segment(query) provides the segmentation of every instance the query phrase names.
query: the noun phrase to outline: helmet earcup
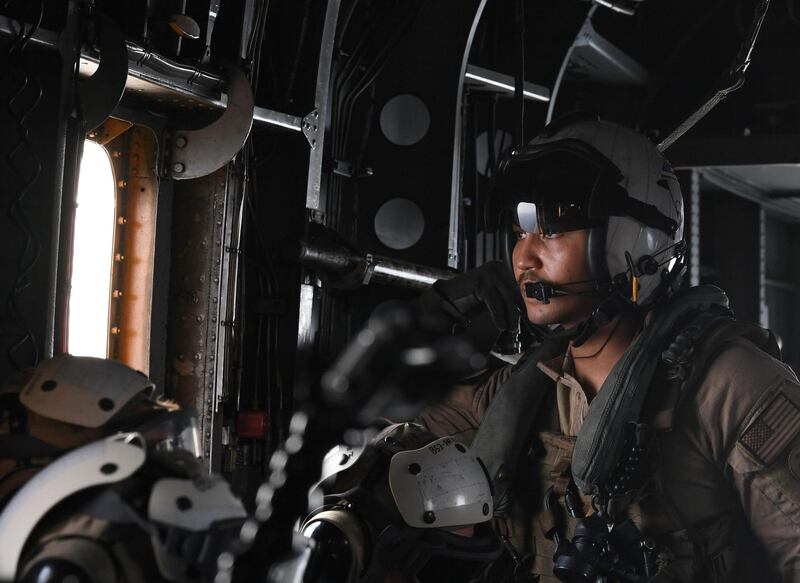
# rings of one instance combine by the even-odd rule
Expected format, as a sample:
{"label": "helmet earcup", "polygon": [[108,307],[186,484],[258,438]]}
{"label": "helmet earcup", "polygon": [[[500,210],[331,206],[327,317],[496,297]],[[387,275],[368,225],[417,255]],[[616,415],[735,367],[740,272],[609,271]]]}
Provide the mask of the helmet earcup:
{"label": "helmet earcup", "polygon": [[607,219],[602,225],[598,225],[589,229],[587,245],[587,256],[592,278],[599,282],[609,281],[610,277],[608,266],[606,245]]}

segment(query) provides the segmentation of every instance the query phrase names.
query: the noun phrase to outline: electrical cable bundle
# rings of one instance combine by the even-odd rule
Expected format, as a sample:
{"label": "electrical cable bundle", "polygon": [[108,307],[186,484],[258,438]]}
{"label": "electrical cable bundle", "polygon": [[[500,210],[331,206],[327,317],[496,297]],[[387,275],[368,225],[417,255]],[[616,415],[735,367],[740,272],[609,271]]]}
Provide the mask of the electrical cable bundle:
{"label": "electrical cable bundle", "polygon": [[[40,0],[33,25],[17,20],[19,28],[15,38],[6,51],[5,60],[8,69],[4,76],[14,80],[5,106],[12,120],[16,138],[5,155],[5,160],[18,185],[12,192],[7,208],[7,213],[13,225],[22,233],[24,241],[17,260],[15,277],[6,299],[6,314],[11,323],[12,330],[4,331],[15,338],[6,351],[7,358],[18,370],[38,364],[39,344],[20,306],[20,299],[31,286],[31,277],[41,254],[41,244],[24,206],[25,199],[41,173],[42,162],[29,138],[29,131],[26,122],[41,101],[42,89],[35,77],[30,75],[25,62],[25,51],[31,39],[38,30],[43,19],[44,3]],[[30,355],[22,355],[21,351],[26,345],[30,347]],[[8,9],[10,1],[6,0],[2,7],[4,12]],[[27,160],[32,163],[32,171],[23,163]]]}

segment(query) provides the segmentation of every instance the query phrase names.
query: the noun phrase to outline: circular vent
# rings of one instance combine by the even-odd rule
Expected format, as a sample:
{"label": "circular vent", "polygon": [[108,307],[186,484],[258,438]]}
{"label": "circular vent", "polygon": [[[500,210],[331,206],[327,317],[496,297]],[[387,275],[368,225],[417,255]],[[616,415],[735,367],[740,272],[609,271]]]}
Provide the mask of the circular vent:
{"label": "circular vent", "polygon": [[395,198],[385,202],[378,210],[374,220],[374,227],[377,238],[387,247],[398,250],[407,249],[419,241],[423,233],[425,225],[425,218],[419,206],[412,201],[404,198]]}
{"label": "circular vent", "polygon": [[402,94],[394,97],[386,102],[380,113],[380,127],[385,137],[394,144],[401,146],[409,146],[417,143],[424,138],[430,126],[430,114],[427,105],[419,98],[410,94]]}

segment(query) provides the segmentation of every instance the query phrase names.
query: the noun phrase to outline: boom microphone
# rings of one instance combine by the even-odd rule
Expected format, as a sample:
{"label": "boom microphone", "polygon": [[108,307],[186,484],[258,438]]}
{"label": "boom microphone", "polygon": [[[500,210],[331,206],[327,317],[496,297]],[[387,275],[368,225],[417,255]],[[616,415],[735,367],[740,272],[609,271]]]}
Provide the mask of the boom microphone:
{"label": "boom microphone", "polygon": [[526,297],[536,299],[545,304],[550,303],[550,298],[569,295],[569,292],[558,287],[539,281],[535,282],[527,282],[524,284]]}
{"label": "boom microphone", "polygon": [[[549,304],[551,298],[559,297],[569,295],[588,295],[593,294],[599,290],[600,286],[597,280],[584,280],[563,284],[560,286],[553,285],[542,281],[529,281],[524,283],[525,293],[526,297],[536,299],[545,304]],[[592,284],[592,288],[578,291],[571,291],[565,288],[569,286],[580,285],[582,284]]]}

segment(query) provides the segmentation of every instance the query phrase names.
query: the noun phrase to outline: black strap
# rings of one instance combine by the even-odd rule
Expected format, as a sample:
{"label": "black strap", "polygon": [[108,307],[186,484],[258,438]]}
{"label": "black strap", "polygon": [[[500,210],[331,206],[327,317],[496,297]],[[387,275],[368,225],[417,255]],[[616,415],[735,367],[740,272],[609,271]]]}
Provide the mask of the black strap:
{"label": "black strap", "polygon": [[482,461],[492,481],[495,516],[503,516],[510,510],[513,494],[514,478],[522,455],[531,435],[536,414],[546,394],[552,387],[554,381],[537,367],[539,362],[548,360],[564,352],[567,343],[566,339],[547,340],[539,347],[527,353],[525,358],[515,366],[511,375],[500,388],[498,394],[492,401],[478,429],[471,446],[471,453]]}
{"label": "black strap", "polygon": [[674,235],[677,231],[678,225],[676,221],[668,217],[662,213],[653,205],[648,204],[634,198],[628,196],[625,200],[626,214],[644,224],[662,231],[669,235]]}
{"label": "black strap", "polygon": [[13,434],[9,435],[0,435],[0,459],[13,459],[17,460],[34,458],[51,457],[55,457],[61,454],[62,450],[55,446],[28,435]]}
{"label": "black strap", "polygon": [[657,229],[671,236],[677,232],[678,226],[677,222],[659,211],[657,207],[639,200],[630,196],[626,189],[612,181],[606,181],[606,187],[592,198],[589,210],[589,216],[628,216],[647,226]]}

